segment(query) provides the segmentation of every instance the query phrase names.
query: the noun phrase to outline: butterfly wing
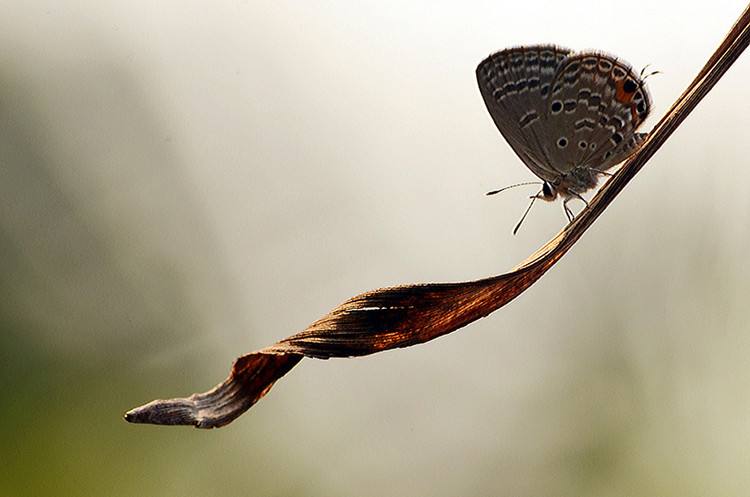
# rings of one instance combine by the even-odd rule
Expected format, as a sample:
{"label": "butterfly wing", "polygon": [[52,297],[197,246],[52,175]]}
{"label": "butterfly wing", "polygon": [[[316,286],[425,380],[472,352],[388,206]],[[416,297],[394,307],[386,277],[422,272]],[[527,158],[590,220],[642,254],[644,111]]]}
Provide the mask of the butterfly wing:
{"label": "butterfly wing", "polygon": [[547,98],[559,67],[571,52],[569,49],[552,45],[537,45],[507,49],[493,54],[479,64],[476,71],[478,85],[486,106],[499,131],[517,154],[532,172],[545,181],[552,181],[560,174],[546,154],[549,147],[547,125],[544,118],[547,111]]}
{"label": "butterfly wing", "polygon": [[627,63],[604,53],[586,51],[567,57],[559,67],[554,78],[550,95],[546,102],[545,119],[549,125],[544,129],[554,131],[556,135],[547,137],[548,155],[554,166],[564,172],[576,167],[591,168],[600,171],[606,170],[627,158],[645,136],[635,132],[650,112],[651,102],[643,80]]}

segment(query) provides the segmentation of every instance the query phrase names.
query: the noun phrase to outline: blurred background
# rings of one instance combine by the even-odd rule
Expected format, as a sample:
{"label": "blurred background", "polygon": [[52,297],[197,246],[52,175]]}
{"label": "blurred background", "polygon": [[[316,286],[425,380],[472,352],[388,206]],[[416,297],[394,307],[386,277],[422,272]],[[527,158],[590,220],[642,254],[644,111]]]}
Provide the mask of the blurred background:
{"label": "blurred background", "polygon": [[663,72],[648,79],[654,104],[649,130],[699,70],[744,7],[741,1],[687,2],[514,2],[372,1],[58,2],[40,0],[2,5],[0,32],[0,495],[317,496],[511,495],[516,496],[744,496],[750,481],[750,314],[749,215],[750,53],[735,66],[568,255],[531,289],[497,313],[429,344],[358,359],[304,360],[246,415],[221,430],[128,425],[122,413],[147,401],[204,391],[225,378],[235,357],[299,331],[347,298],[365,290],[402,283],[475,279],[507,271],[555,234],[566,222],[559,204],[537,204],[517,237],[510,234],[534,188],[487,198],[484,192],[533,177],[499,135],[476,88],[474,68],[488,53],[517,44],[552,42],[578,49],[597,48]]}

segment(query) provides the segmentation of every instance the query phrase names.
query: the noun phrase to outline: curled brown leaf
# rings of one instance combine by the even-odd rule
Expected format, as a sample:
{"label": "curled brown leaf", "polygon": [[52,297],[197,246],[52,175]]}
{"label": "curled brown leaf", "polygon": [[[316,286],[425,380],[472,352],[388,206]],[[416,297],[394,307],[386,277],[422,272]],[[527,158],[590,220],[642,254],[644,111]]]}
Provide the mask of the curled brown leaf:
{"label": "curled brown leaf", "polygon": [[480,280],[467,282],[406,285],[370,291],[351,298],[301,332],[280,341],[270,347],[241,356],[235,361],[229,377],[210,391],[172,400],[156,400],[127,412],[124,417],[128,422],[174,425],[192,425],[199,428],[214,428],[228,424],[252,406],[270,390],[274,383],[305,357],[321,358],[362,356],[386,350],[423,343],[456,330],[498,309],[519,295],[536,281],[567,252],[662,145],[743,52],[750,42],[750,5],[743,13],[698,75],[659,122],[639,149],[601,189],[587,207],[563,230],[520,265],[508,273]]}

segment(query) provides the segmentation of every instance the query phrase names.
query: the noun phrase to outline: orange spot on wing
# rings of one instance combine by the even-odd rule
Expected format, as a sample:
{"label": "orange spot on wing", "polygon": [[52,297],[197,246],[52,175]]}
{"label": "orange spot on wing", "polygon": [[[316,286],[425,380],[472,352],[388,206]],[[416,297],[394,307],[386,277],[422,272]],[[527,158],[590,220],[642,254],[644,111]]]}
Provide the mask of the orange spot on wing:
{"label": "orange spot on wing", "polygon": [[627,104],[631,103],[635,93],[634,92],[628,93],[624,91],[624,86],[626,79],[623,79],[615,82],[616,88],[616,98],[620,103]]}
{"label": "orange spot on wing", "polygon": [[633,99],[635,92],[627,93],[624,89],[624,85],[627,78],[615,82],[616,92],[615,97],[618,102],[630,107],[633,126],[638,126],[640,119],[637,112],[635,103]]}

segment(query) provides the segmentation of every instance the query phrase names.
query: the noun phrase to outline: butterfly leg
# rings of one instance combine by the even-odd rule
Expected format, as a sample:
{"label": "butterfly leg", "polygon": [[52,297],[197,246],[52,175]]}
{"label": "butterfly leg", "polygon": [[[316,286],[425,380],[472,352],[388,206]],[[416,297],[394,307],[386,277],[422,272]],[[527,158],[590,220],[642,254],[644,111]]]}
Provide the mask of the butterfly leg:
{"label": "butterfly leg", "polygon": [[571,195],[580,200],[588,207],[589,205],[588,201],[579,194],[575,192],[570,192]]}
{"label": "butterfly leg", "polygon": [[563,201],[563,208],[567,218],[569,222],[572,222],[575,216],[574,215],[571,210],[567,205],[567,203],[570,199],[571,197],[567,198]]}
{"label": "butterfly leg", "polygon": [[563,202],[563,206],[564,210],[569,222],[572,222],[575,216],[570,208],[568,207],[567,203],[574,198],[581,200],[588,208],[589,204],[588,201],[580,195],[578,193],[570,191],[568,196]]}

